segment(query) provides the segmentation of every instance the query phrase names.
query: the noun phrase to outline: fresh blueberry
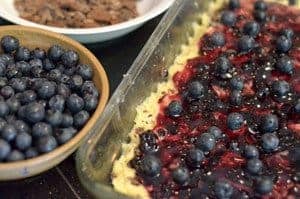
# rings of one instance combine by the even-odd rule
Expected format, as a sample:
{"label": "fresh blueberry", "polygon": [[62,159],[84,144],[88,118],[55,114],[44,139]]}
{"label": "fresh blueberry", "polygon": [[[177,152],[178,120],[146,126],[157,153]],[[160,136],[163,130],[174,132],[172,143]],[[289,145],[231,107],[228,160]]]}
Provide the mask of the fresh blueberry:
{"label": "fresh blueberry", "polygon": [[0,130],[1,132],[3,128],[7,123],[7,121],[5,119],[1,118],[0,119]]}
{"label": "fresh blueberry", "polygon": [[44,82],[48,81],[47,80],[46,78],[33,78],[29,80],[30,88],[33,90],[38,90],[41,86],[43,83]]}
{"label": "fresh blueberry", "polygon": [[41,137],[49,135],[53,134],[52,133],[52,126],[44,122],[39,122],[35,124],[34,124],[32,128],[32,133],[33,137]]}
{"label": "fresh blueberry", "polygon": [[202,83],[198,81],[192,81],[188,86],[188,92],[191,97],[195,99],[199,99],[200,98],[204,95],[205,89]]}
{"label": "fresh blueberry", "polygon": [[271,178],[269,177],[260,177],[262,178],[258,178],[255,183],[255,189],[258,193],[263,195],[269,193],[273,190],[273,182]]}
{"label": "fresh blueberry", "polygon": [[45,108],[47,107],[47,101],[45,100],[38,100],[37,102],[40,104]]}
{"label": "fresh blueberry", "polygon": [[257,158],[253,158],[253,159],[248,160],[246,164],[246,167],[247,171],[251,173],[252,174],[258,174],[262,171],[263,167],[263,163],[258,159]]}
{"label": "fresh blueberry", "polygon": [[77,73],[85,80],[91,80],[93,76],[93,72],[92,68],[88,65],[84,64],[79,64],[77,67]]}
{"label": "fresh blueberry", "polygon": [[21,119],[26,119],[26,106],[22,106],[20,105],[19,109],[17,111],[17,116]]}
{"label": "fresh blueberry", "polygon": [[9,64],[14,62],[14,57],[13,59],[12,55],[8,54],[0,54],[0,62],[4,63],[5,65],[5,66]]}
{"label": "fresh blueberry", "polygon": [[24,74],[29,74],[31,69],[31,67],[29,63],[24,61],[20,61],[16,63],[16,65],[17,69],[23,73]]}
{"label": "fresh blueberry", "polygon": [[202,150],[196,149],[190,149],[187,153],[187,158],[186,156],[187,162],[191,167],[195,167],[196,168],[200,167],[202,162],[204,159],[205,158],[204,153]]}
{"label": "fresh blueberry", "polygon": [[19,48],[19,40],[16,38],[12,36],[8,35],[3,37],[2,36],[1,42],[1,46],[4,52],[9,53],[11,53]]}
{"label": "fresh blueberry", "polygon": [[27,104],[31,102],[34,102],[37,98],[37,97],[36,93],[32,90],[27,90],[22,93],[22,98],[20,100],[21,104]]}
{"label": "fresh blueberry", "polygon": [[279,124],[278,118],[277,116],[272,114],[267,114],[269,115],[264,116],[261,121],[260,125],[261,129],[264,133],[271,133],[277,130],[278,130]]}
{"label": "fresh blueberry", "polygon": [[30,128],[24,121],[20,120],[15,120],[13,124],[15,127],[18,133],[28,133],[30,132]]}
{"label": "fresh blueberry", "polygon": [[183,109],[181,102],[179,101],[174,100],[174,101],[171,102],[168,106],[167,111],[170,116],[175,117],[180,117],[182,115]]}
{"label": "fresh blueberry", "polygon": [[14,89],[10,86],[5,86],[1,88],[1,92],[0,90],[2,96],[7,99],[8,98],[9,98],[15,94]]}
{"label": "fresh blueberry", "polygon": [[230,104],[236,106],[240,106],[242,103],[243,99],[241,91],[235,90],[231,92],[230,99]]}
{"label": "fresh blueberry", "polygon": [[214,136],[215,138],[216,139],[220,139],[222,136],[222,130],[219,128],[215,126],[211,126],[207,131],[207,133],[208,133]]}
{"label": "fresh blueberry", "polygon": [[25,150],[30,147],[32,142],[32,138],[29,134],[25,133],[20,133],[16,136],[15,140],[15,144],[18,149],[22,151]]}
{"label": "fresh blueberry", "polygon": [[267,15],[265,11],[257,10],[256,9],[253,13],[254,19],[259,22],[262,23],[264,23],[267,19]]}
{"label": "fresh blueberry", "polygon": [[65,98],[69,97],[71,93],[71,92],[67,85],[66,85],[62,83],[60,84],[58,84],[57,89],[57,94],[63,96]]}
{"label": "fresh blueberry", "polygon": [[7,124],[3,127],[3,128],[1,132],[1,137],[4,139],[9,142],[14,140],[17,135],[17,131],[15,127],[13,126],[15,125]]}
{"label": "fresh blueberry", "polygon": [[35,102],[31,102],[33,103],[28,104],[25,108],[24,112],[26,120],[32,123],[36,123],[42,121],[45,117],[45,108],[42,104]]}
{"label": "fresh blueberry", "polygon": [[21,92],[25,91],[27,87],[27,83],[25,78],[13,78],[9,81],[9,85],[17,92]]}
{"label": "fresh blueberry", "polygon": [[71,50],[67,50],[69,51],[64,52],[61,58],[62,63],[66,66],[69,67],[76,66],[79,60],[79,56],[77,52]]}
{"label": "fresh blueberry", "polygon": [[141,142],[139,147],[142,152],[149,154],[157,152],[159,148],[158,149],[157,140],[157,136],[151,131],[146,131],[141,134],[140,137]]}
{"label": "fresh blueberry", "polygon": [[17,150],[12,150],[8,156],[7,156],[6,160],[9,162],[13,162],[23,160],[25,159],[25,157],[23,153]]}
{"label": "fresh blueberry", "polygon": [[88,95],[92,95],[96,97],[99,97],[99,93],[97,88],[93,82],[91,81],[85,81],[82,86],[81,91],[82,96]]}
{"label": "fresh blueberry", "polygon": [[85,105],[84,109],[90,112],[95,110],[98,104],[98,98],[93,96],[94,95],[88,95],[84,96]]}
{"label": "fresh blueberry", "polygon": [[5,101],[0,101],[0,117],[4,117],[8,115],[9,113],[9,107]]}
{"label": "fresh blueberry", "polygon": [[238,0],[229,0],[229,8],[230,10],[234,10],[240,8],[240,1]]}
{"label": "fresh blueberry", "polygon": [[32,66],[30,70],[32,75],[32,76],[36,78],[42,77],[43,69],[39,67],[35,66],[33,68]]}
{"label": "fresh blueberry", "polygon": [[70,83],[71,79],[68,75],[64,74],[62,74],[60,80],[61,83],[68,84]]}
{"label": "fresh blueberry", "polygon": [[50,110],[52,109],[48,110],[47,109],[46,117],[46,121],[51,125],[55,127],[60,125],[62,121],[62,114],[61,112],[56,110]]}
{"label": "fresh blueberry", "polygon": [[259,34],[260,30],[260,26],[257,22],[253,21],[249,21],[251,22],[248,22],[244,25],[243,30],[244,34],[248,35],[252,37],[256,37]]}
{"label": "fresh blueberry", "polygon": [[16,122],[17,118],[14,114],[9,114],[11,115],[7,115],[5,118],[7,122],[8,123],[14,125],[15,125],[15,120]]}
{"label": "fresh blueberry", "polygon": [[227,57],[222,56],[216,59],[214,64],[216,72],[219,74],[225,74],[229,72],[227,71],[229,71],[231,67],[231,63]]}
{"label": "fresh blueberry", "polygon": [[72,115],[65,113],[62,115],[62,118],[61,127],[64,127],[65,128],[73,126],[74,119],[73,119]]}
{"label": "fresh blueberry", "polygon": [[54,94],[55,95],[56,90],[56,86],[55,82],[46,81],[42,83],[40,87],[37,91],[38,94],[41,99],[47,99],[51,98]]}
{"label": "fresh blueberry", "polygon": [[244,87],[244,80],[241,78],[237,76],[233,77],[230,81],[230,86],[232,90],[235,90],[242,91]]}
{"label": "fresh blueberry", "polygon": [[300,100],[297,100],[297,101],[294,106],[294,108],[293,108],[296,114],[300,114]]}
{"label": "fresh blueberry", "polygon": [[80,111],[84,108],[84,100],[76,94],[73,94],[69,96],[66,102],[67,107],[72,113],[76,113]]}
{"label": "fresh blueberry", "polygon": [[234,26],[236,22],[236,16],[234,12],[228,11],[224,11],[221,16],[221,23],[227,26]]}
{"label": "fresh blueberry", "polygon": [[74,125],[76,128],[80,128],[84,126],[87,122],[89,120],[90,116],[88,112],[84,110],[83,110],[79,112],[74,115]]}
{"label": "fresh blueberry", "polygon": [[79,75],[74,75],[71,77],[71,81],[70,85],[72,89],[78,90],[82,87],[83,83],[83,80],[81,76]]}
{"label": "fresh blueberry", "polygon": [[29,63],[31,68],[38,68],[42,69],[43,67],[43,63],[41,59],[35,59],[37,58],[30,60]]}
{"label": "fresh blueberry", "polygon": [[292,178],[294,182],[299,183],[300,183],[300,172],[296,172],[293,176]]}
{"label": "fresh blueberry", "polygon": [[0,77],[5,77],[6,73],[6,65],[4,63],[0,61]]}
{"label": "fresh blueberry", "polygon": [[43,69],[47,71],[49,71],[55,68],[55,67],[54,63],[49,59],[47,58],[43,60]]}
{"label": "fresh blueberry", "polygon": [[21,73],[18,69],[14,63],[13,64],[9,64],[6,69],[6,77],[9,79],[17,77],[20,77],[21,75]]}
{"label": "fresh blueberry", "polygon": [[293,147],[293,148],[289,150],[289,154],[288,156],[290,161],[296,165],[298,169],[300,166],[300,148],[298,145],[297,147]]}
{"label": "fresh blueberry", "polygon": [[267,152],[271,152],[274,151],[278,148],[279,144],[279,138],[275,135],[277,134],[271,133],[265,133],[262,137],[262,145],[263,149]]}
{"label": "fresh blueberry", "polygon": [[288,1],[289,5],[297,5],[297,2],[299,1],[295,0],[290,0]]}
{"label": "fresh blueberry", "polygon": [[6,70],[6,65],[2,62],[0,62],[0,75],[1,77],[5,76]]}
{"label": "fresh blueberry", "polygon": [[8,79],[5,77],[0,77],[0,86],[1,88],[7,85],[8,83]]}
{"label": "fresh blueberry", "polygon": [[250,52],[255,46],[255,40],[251,37],[247,35],[245,35],[241,37],[238,41],[237,45],[239,52],[244,53]]}
{"label": "fresh blueberry", "polygon": [[37,144],[37,148],[39,152],[43,153],[47,153],[54,150],[57,146],[57,142],[53,136],[44,136],[40,138],[39,137]]}
{"label": "fresh blueberry", "polygon": [[246,145],[244,150],[244,154],[247,159],[258,158],[259,156],[259,152],[257,148],[255,146],[251,145]]}
{"label": "fresh blueberry", "polygon": [[197,148],[198,148],[204,151],[205,152],[211,151],[214,147],[216,143],[215,137],[211,134],[207,133],[204,133],[199,136],[201,137],[198,137],[196,144],[195,144]]}
{"label": "fresh blueberry", "polygon": [[2,139],[0,139],[0,160],[2,160],[6,158],[9,154],[11,150],[11,147],[9,143]]}
{"label": "fresh blueberry", "polygon": [[243,125],[244,121],[244,119],[243,115],[239,113],[233,112],[228,115],[227,122],[227,127],[231,130],[236,130],[240,129]]}
{"label": "fresh blueberry", "polygon": [[225,45],[225,43],[226,43],[224,34],[220,32],[216,32],[212,34],[209,38],[209,42],[212,47],[221,47]]}
{"label": "fresh blueberry", "polygon": [[239,146],[239,143],[238,143],[234,141],[232,141],[229,146],[232,151],[238,154],[239,154],[241,150]]}
{"label": "fresh blueberry", "polygon": [[15,54],[15,57],[16,61],[29,61],[30,57],[31,57],[30,52],[30,50],[28,48],[24,47],[22,47],[22,46],[18,48]]}
{"label": "fresh blueberry", "polygon": [[60,60],[62,55],[63,55],[64,51],[64,49],[59,45],[53,45],[55,46],[51,46],[48,50],[48,56],[51,60],[55,62]]}
{"label": "fresh blueberry", "polygon": [[276,67],[279,71],[290,75],[294,73],[294,64],[292,60],[292,58],[291,60],[288,56],[284,56],[282,57],[277,61],[276,66]]}
{"label": "fresh blueberry", "polygon": [[58,69],[54,69],[50,71],[48,76],[50,80],[58,82],[61,78],[62,74],[60,70]]}
{"label": "fresh blueberry", "polygon": [[30,147],[32,148],[28,148],[25,152],[24,151],[26,159],[30,159],[35,157],[38,156],[38,151],[34,148]]}
{"label": "fresh blueberry", "polygon": [[77,130],[71,127],[70,128],[66,128],[58,129],[55,130],[56,138],[59,144],[63,144],[67,142],[75,135],[76,131]]}
{"label": "fresh blueberry", "polygon": [[161,163],[159,159],[152,155],[146,155],[142,158],[141,163],[141,170],[145,175],[150,177],[154,177],[160,174],[161,168]]}
{"label": "fresh blueberry", "polygon": [[268,7],[266,3],[262,0],[259,0],[255,2],[254,6],[255,10],[257,10],[266,11]]}
{"label": "fresh blueberry", "polygon": [[230,183],[226,181],[222,180],[218,181],[217,181],[214,186],[214,190],[215,194],[218,199],[227,199],[231,198],[232,194],[233,194],[234,190]]}
{"label": "fresh blueberry", "polygon": [[53,96],[49,101],[48,104],[50,108],[50,109],[55,110],[61,111],[61,113],[64,109],[65,104],[65,100],[63,96],[59,95],[57,95]]}
{"label": "fresh blueberry", "polygon": [[187,168],[183,167],[179,167],[177,168],[173,171],[172,175],[174,182],[176,182],[178,184],[183,186],[188,184],[190,177],[189,170]]}
{"label": "fresh blueberry", "polygon": [[280,34],[288,38],[289,39],[293,39],[294,35],[294,31],[290,28],[286,28],[286,29],[281,30]]}
{"label": "fresh blueberry", "polygon": [[277,80],[279,81],[274,81],[272,84],[271,88],[272,92],[275,96],[282,97],[287,95],[291,90],[289,83],[283,80]]}
{"label": "fresh blueberry", "polygon": [[288,38],[285,36],[280,36],[276,41],[276,47],[277,51],[283,53],[287,53],[292,47],[292,40]]}
{"label": "fresh blueberry", "polygon": [[56,63],[56,68],[59,69],[63,74],[66,68],[61,62],[57,62],[59,63]]}
{"label": "fresh blueberry", "polygon": [[19,100],[17,98],[13,97],[8,99],[7,98],[6,102],[8,106],[11,113],[14,113],[18,111],[21,105]]}
{"label": "fresh blueberry", "polygon": [[64,69],[63,73],[68,76],[73,76],[75,73],[77,69],[75,68],[77,67],[71,66],[73,67],[68,67]]}
{"label": "fresh blueberry", "polygon": [[34,58],[43,60],[43,58],[44,60],[46,56],[46,52],[42,49],[38,48],[36,48],[31,52],[31,56],[34,60]]}

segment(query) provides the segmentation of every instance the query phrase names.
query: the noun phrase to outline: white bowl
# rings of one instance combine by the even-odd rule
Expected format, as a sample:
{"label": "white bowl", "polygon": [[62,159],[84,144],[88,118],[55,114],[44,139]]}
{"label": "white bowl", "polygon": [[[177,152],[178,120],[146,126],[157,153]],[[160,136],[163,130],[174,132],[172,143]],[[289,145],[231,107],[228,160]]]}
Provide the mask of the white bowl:
{"label": "white bowl", "polygon": [[90,43],[101,42],[113,39],[124,35],[136,29],[151,19],[157,16],[166,10],[176,0],[137,0],[137,8],[139,15],[137,18],[121,23],[113,25],[103,27],[91,28],[61,28],[43,25],[28,21],[19,17],[19,15],[14,6],[14,0],[0,0],[0,17],[1,17],[13,23],[26,26],[30,26],[44,29],[55,32],[60,33],[67,35],[80,42],[85,43]]}

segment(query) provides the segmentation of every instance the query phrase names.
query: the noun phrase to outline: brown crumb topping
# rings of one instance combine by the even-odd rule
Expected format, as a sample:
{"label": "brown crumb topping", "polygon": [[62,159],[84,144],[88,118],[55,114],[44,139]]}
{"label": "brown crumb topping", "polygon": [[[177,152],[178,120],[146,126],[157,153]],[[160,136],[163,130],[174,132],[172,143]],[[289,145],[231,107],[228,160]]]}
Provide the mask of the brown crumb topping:
{"label": "brown crumb topping", "polygon": [[82,28],[100,27],[120,23],[131,19],[137,17],[136,0],[63,0],[65,1],[57,0],[15,0],[15,6],[21,17],[27,20],[37,23],[46,25],[59,27]]}

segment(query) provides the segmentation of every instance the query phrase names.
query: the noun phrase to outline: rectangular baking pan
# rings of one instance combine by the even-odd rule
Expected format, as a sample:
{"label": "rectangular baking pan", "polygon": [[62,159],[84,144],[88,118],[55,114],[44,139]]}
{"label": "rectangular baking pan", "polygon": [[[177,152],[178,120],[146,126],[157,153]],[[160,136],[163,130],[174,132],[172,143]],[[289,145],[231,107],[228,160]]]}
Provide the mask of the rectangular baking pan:
{"label": "rectangular baking pan", "polygon": [[193,26],[195,23],[201,23],[201,13],[204,13],[208,8],[209,4],[216,0],[177,0],[164,17],[135,61],[117,89],[111,98],[103,114],[98,121],[77,153],[76,160],[77,171],[80,179],[85,188],[93,195],[97,198],[104,198],[121,199],[126,197],[114,191],[111,181],[111,174],[113,163],[119,157],[122,143],[126,142],[128,134],[132,129],[136,112],[135,108],[156,89],[158,83],[168,80],[165,75],[167,70],[173,63],[175,58],[180,52],[181,46],[187,43],[189,37],[193,35]]}

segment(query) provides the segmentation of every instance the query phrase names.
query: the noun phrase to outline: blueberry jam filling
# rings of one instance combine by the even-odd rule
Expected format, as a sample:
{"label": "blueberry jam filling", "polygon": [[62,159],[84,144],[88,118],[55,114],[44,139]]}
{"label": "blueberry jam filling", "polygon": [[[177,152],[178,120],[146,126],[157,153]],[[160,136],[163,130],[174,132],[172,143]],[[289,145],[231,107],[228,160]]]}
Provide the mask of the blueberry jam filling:
{"label": "blueberry jam filling", "polygon": [[[175,94],[163,96],[159,101],[160,112],[157,117],[156,126],[140,135],[141,140],[138,152],[130,164],[137,170],[137,180],[144,185],[152,198],[216,198],[220,199],[239,198],[300,198],[300,59],[300,25],[299,21],[300,11],[296,8],[275,3],[268,3],[262,0],[254,1],[230,0],[228,5],[223,8],[208,32],[199,40],[199,56],[188,60],[185,69],[175,74],[173,80],[179,92]],[[8,146],[1,146],[7,150]]]}
{"label": "blueberry jam filling", "polygon": [[[88,65],[80,64],[79,56],[77,52],[71,50],[65,51],[61,45],[54,45],[48,49],[48,51],[38,48],[32,50],[20,45],[19,39],[12,36],[7,35],[0,38],[0,129],[0,164],[3,163],[33,158],[39,155],[50,152],[69,141],[83,128],[98,105],[99,97],[99,93],[94,83],[91,81],[93,76],[93,69]],[[145,151],[155,150],[159,145],[151,146],[145,146]]]}

